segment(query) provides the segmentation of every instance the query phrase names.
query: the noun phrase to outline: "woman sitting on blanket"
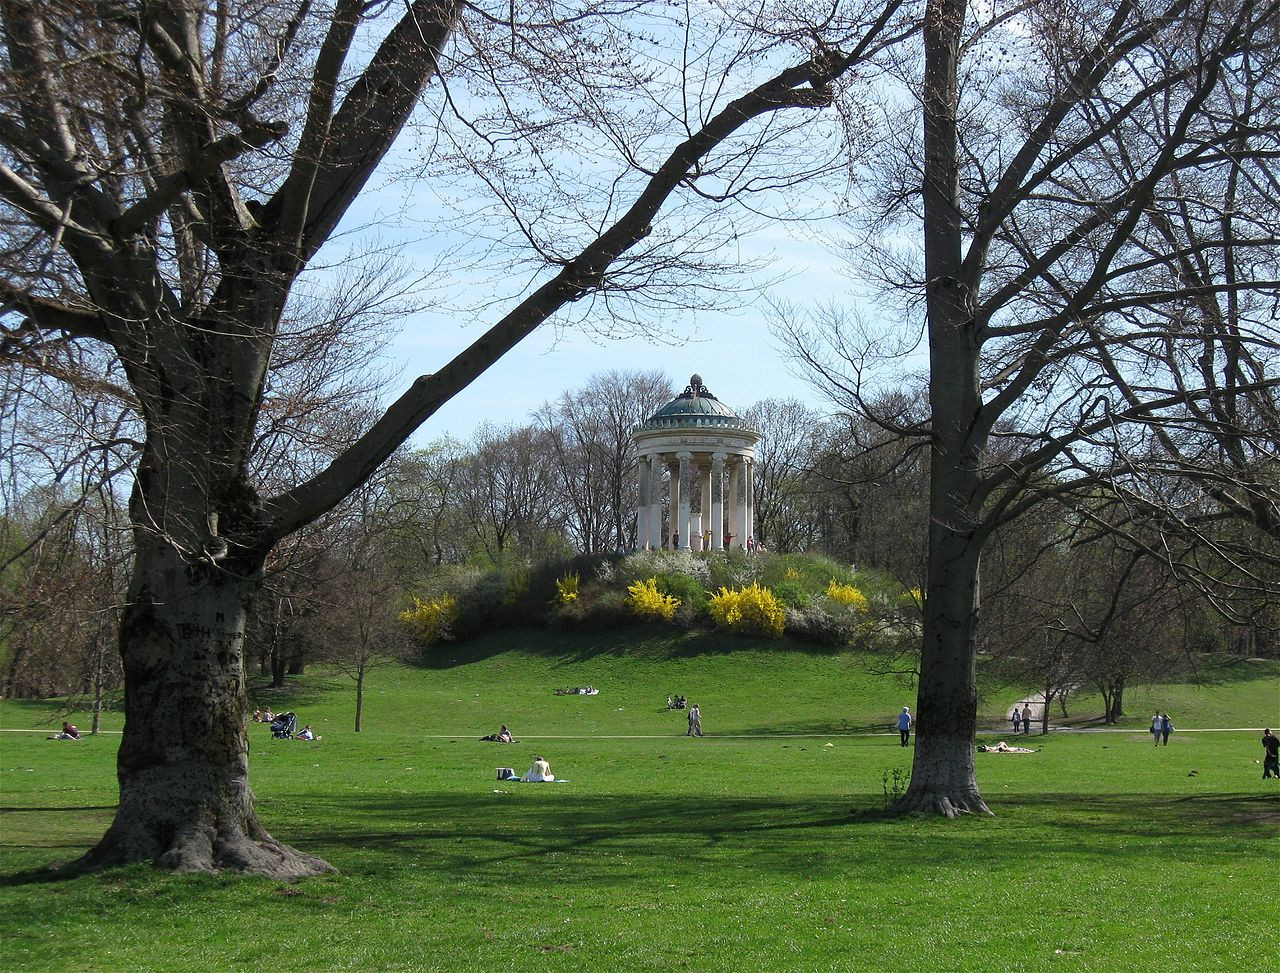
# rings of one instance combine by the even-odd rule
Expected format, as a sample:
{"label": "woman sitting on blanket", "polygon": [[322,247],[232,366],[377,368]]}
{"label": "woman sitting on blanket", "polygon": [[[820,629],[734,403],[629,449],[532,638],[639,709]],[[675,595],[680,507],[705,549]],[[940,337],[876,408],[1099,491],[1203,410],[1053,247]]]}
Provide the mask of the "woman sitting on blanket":
{"label": "woman sitting on blanket", "polygon": [[550,782],[555,780],[548,762],[541,756],[535,754],[532,765],[522,779],[526,782]]}

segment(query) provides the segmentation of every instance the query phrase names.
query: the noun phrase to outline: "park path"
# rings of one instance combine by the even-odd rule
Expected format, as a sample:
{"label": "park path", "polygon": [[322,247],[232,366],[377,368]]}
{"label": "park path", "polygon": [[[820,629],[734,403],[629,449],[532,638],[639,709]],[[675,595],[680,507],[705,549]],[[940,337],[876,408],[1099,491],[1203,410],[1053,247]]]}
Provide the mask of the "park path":
{"label": "park path", "polygon": [[[788,733],[784,732],[740,734],[726,733],[707,733],[706,738],[743,740],[762,739],[830,739],[887,737],[898,738],[898,730],[869,732]],[[539,740],[669,740],[675,737],[683,737],[684,733],[670,734],[559,734],[521,735],[520,742]],[[1050,725],[1050,733],[1078,733],[1147,734],[1147,729],[1137,726],[1128,728],[1112,727],[1057,727]],[[1239,727],[1185,728],[1179,727],[1177,733],[1261,732],[1263,727]],[[442,740],[471,739],[475,730],[449,734],[419,734],[419,739]],[[0,733],[23,733],[47,735],[54,731],[50,728],[0,728]],[[1011,732],[1001,729],[977,730],[976,736],[987,737],[1011,736]],[[120,735],[121,731],[101,730],[98,735]],[[1030,736],[1042,736],[1036,729]],[[84,738],[93,734],[83,733]]]}

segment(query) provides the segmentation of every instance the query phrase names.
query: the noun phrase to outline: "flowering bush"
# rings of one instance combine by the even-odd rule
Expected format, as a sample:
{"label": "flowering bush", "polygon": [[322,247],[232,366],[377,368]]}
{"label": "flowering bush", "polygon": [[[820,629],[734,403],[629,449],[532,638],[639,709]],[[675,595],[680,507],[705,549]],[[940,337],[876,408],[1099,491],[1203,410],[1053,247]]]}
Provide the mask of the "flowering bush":
{"label": "flowering bush", "polygon": [[413,597],[413,607],[399,614],[400,620],[410,627],[416,636],[427,644],[451,637],[451,627],[458,615],[458,603],[456,598],[447,593],[438,598],[427,600]]}
{"label": "flowering bush", "polygon": [[723,587],[709,599],[708,610],[714,622],[719,626],[741,634],[752,634],[768,637],[776,637],[781,635],[785,626],[786,612],[782,604],[769,589],[754,583],[736,590]]}
{"label": "flowering bush", "polygon": [[834,578],[829,581],[826,593],[831,600],[839,604],[851,607],[856,610],[864,613],[869,611],[870,605],[866,596],[855,586],[838,582]]}
{"label": "flowering bush", "polygon": [[580,575],[574,571],[556,580],[555,585],[559,604],[566,604],[575,601],[579,598]]}
{"label": "flowering bush", "polygon": [[651,577],[646,580],[635,582],[628,587],[632,612],[643,617],[659,617],[668,621],[672,620],[680,604],[680,599],[664,594],[658,590],[656,577]]}

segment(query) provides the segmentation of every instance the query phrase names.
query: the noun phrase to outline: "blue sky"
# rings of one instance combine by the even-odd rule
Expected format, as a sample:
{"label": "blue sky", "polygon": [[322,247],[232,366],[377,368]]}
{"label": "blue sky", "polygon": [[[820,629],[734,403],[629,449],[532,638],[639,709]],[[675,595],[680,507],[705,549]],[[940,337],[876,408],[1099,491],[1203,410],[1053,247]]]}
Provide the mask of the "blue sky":
{"label": "blue sky", "polygon": [[[743,306],[731,311],[697,311],[668,320],[675,344],[646,337],[606,338],[545,324],[447,404],[421,428],[414,440],[422,445],[446,434],[465,440],[481,422],[522,423],[542,404],[608,370],[662,370],[679,391],[694,372],[700,375],[712,393],[738,411],[764,398],[797,398],[820,412],[829,411],[825,402],[798,375],[780,351],[765,314],[771,297],[801,308],[847,294],[851,288],[840,261],[812,242],[793,240],[775,230],[753,245],[769,247],[768,280],[785,279],[760,289],[759,297],[743,294]],[[431,372],[479,336],[512,302],[495,306],[466,326],[444,313],[424,312],[409,318],[386,351],[386,361],[400,376],[390,389],[397,395],[416,375]],[[467,299],[466,289],[452,297]]]}

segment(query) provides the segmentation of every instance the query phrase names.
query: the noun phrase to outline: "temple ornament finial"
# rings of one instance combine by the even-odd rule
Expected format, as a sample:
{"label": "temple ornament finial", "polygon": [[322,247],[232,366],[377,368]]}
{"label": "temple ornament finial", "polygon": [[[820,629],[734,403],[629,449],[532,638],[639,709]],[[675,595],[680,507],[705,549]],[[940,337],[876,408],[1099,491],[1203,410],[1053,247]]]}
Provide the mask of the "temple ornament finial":
{"label": "temple ornament finial", "polygon": [[680,398],[707,398],[715,400],[716,398],[706,387],[703,383],[702,377],[698,374],[694,373]]}

